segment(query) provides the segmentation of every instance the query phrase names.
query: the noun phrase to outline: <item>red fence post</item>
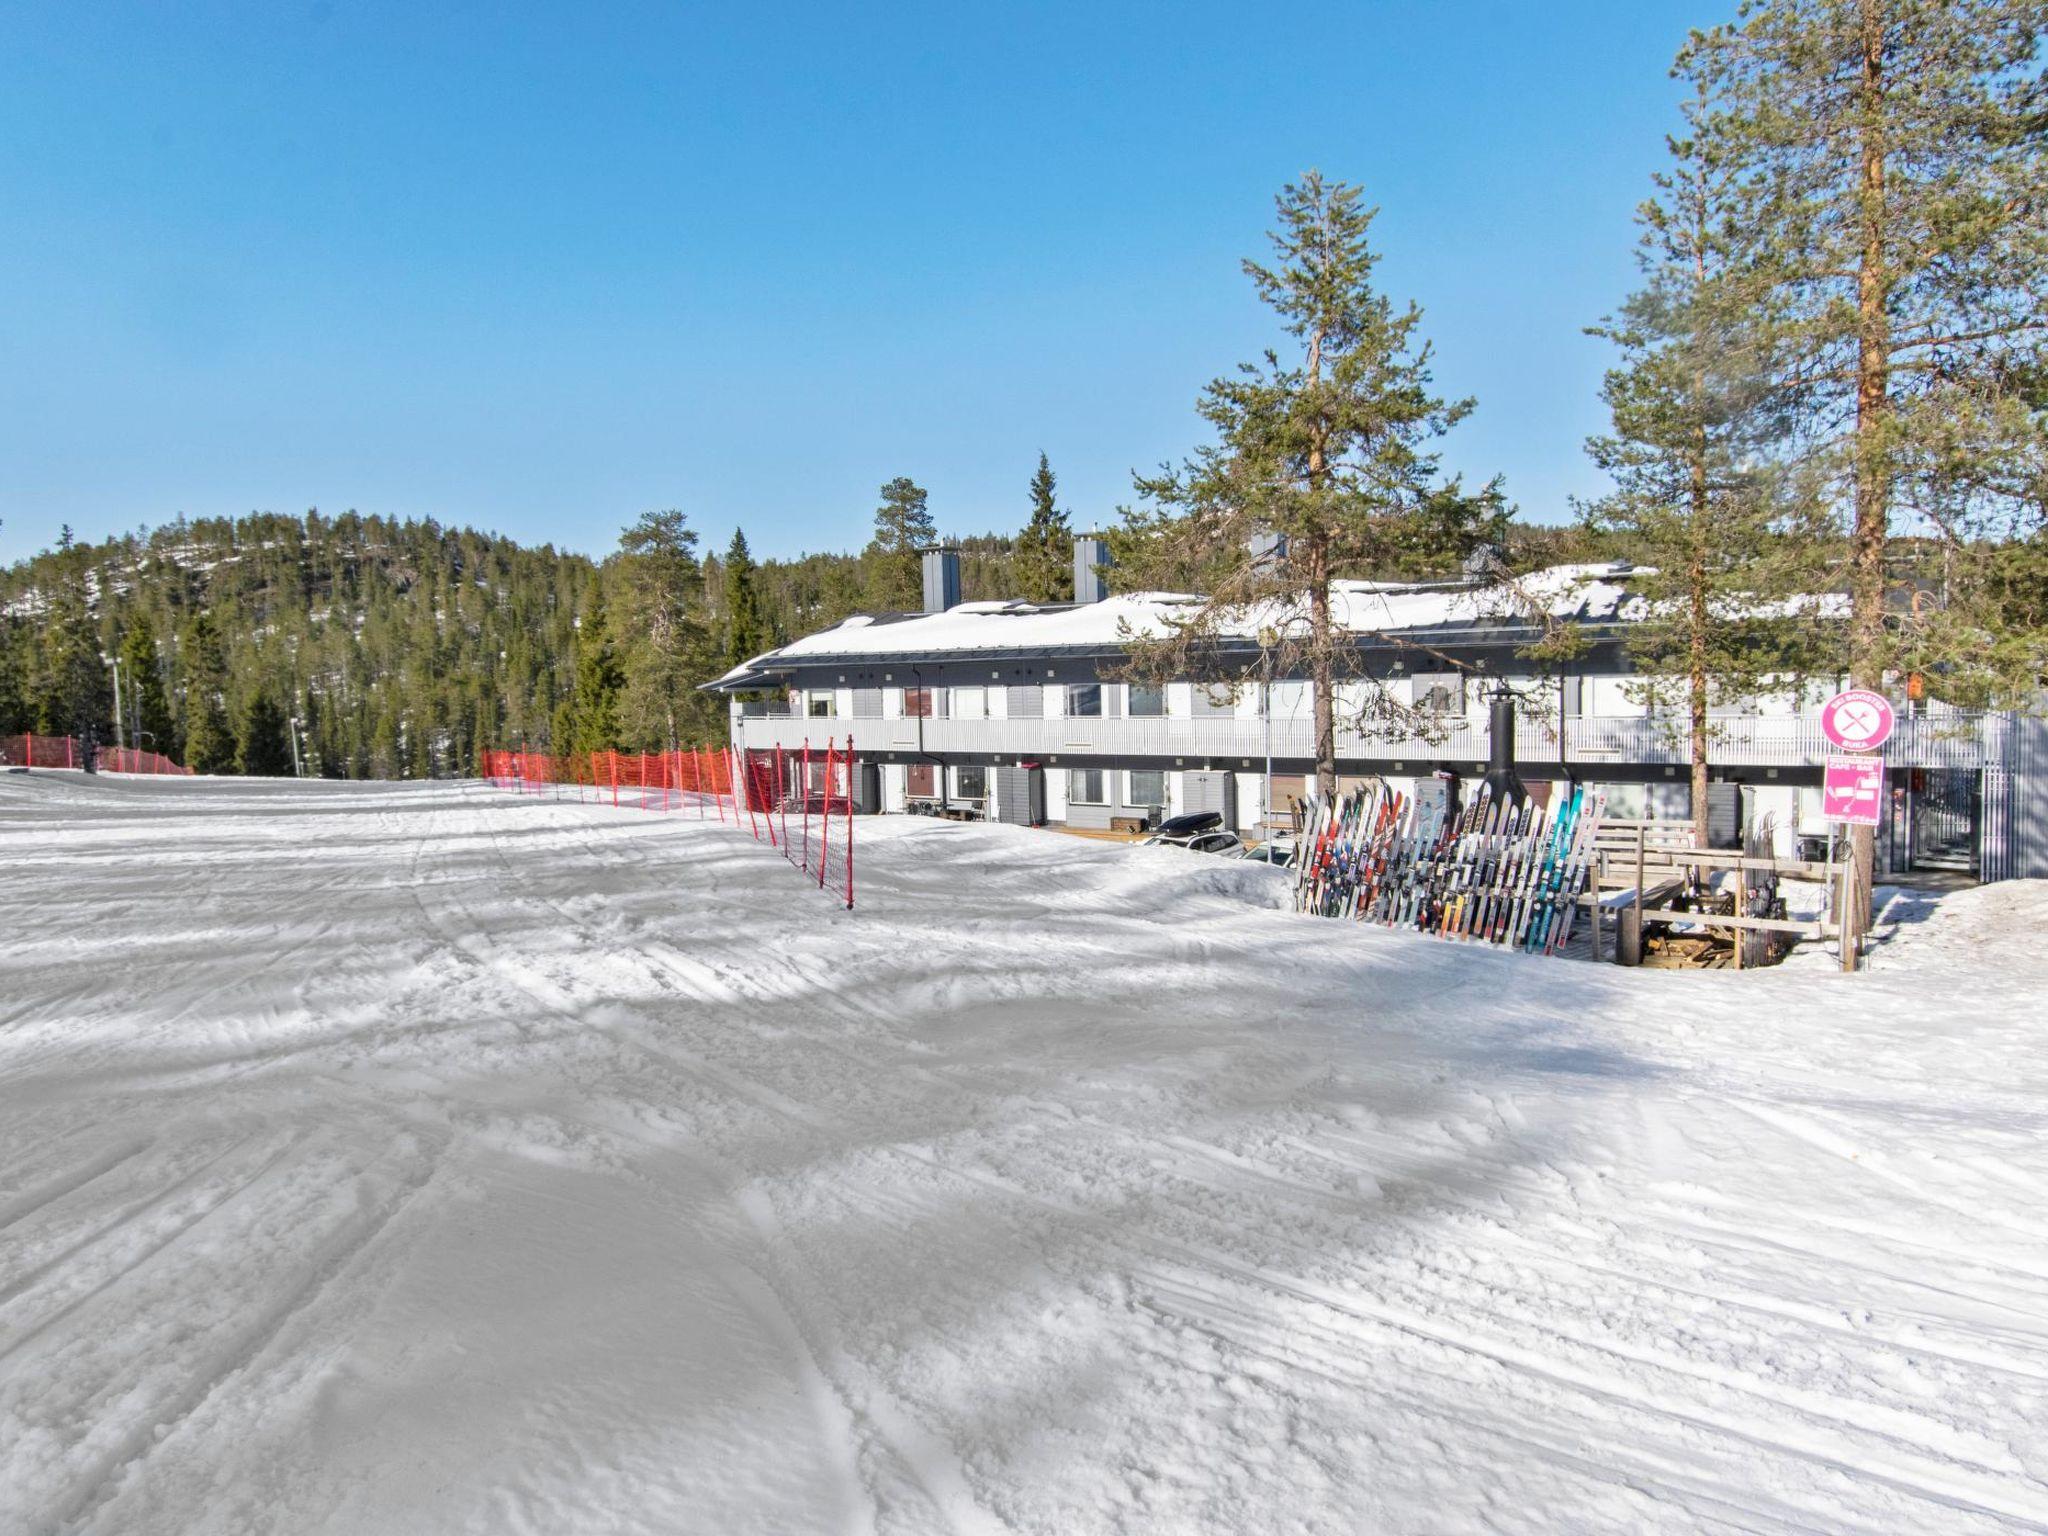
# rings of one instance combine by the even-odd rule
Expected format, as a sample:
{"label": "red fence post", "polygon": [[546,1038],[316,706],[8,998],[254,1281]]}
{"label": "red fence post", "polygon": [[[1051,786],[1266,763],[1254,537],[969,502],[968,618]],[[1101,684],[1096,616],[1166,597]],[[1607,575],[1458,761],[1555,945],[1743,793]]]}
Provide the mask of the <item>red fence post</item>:
{"label": "red fence post", "polygon": [[[831,761],[836,753],[836,737],[825,737],[825,797],[817,810],[817,890],[825,890],[825,864],[831,860]],[[809,797],[805,797],[805,805],[810,805]]]}
{"label": "red fence post", "polygon": [[734,787],[736,819],[738,809],[744,804],[750,834],[758,842],[760,834],[753,802],[754,797],[752,784],[748,781],[743,760],[739,757],[737,749],[728,749],[728,769]]}
{"label": "red fence post", "polygon": [[846,907],[851,910],[854,904],[854,873],[853,788],[856,760],[852,738],[850,734],[846,750],[845,769],[847,781],[844,803],[846,807],[846,841],[845,852],[846,874]]}

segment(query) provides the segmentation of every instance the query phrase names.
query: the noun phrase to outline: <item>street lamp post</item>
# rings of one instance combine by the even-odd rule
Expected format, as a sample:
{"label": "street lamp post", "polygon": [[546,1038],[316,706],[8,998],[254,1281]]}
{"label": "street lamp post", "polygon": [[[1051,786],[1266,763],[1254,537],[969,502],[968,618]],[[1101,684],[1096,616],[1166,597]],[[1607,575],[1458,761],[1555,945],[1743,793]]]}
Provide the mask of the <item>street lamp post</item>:
{"label": "street lamp post", "polygon": [[1262,807],[1262,827],[1267,843],[1273,839],[1273,829],[1271,693],[1274,653],[1279,643],[1278,631],[1270,627],[1262,627],[1258,635],[1262,656],[1262,687],[1261,706],[1264,752],[1264,781]]}
{"label": "street lamp post", "polygon": [[123,710],[120,671],[120,660],[118,656],[105,658],[112,671],[114,695],[114,719],[117,751],[125,746],[123,727]]}

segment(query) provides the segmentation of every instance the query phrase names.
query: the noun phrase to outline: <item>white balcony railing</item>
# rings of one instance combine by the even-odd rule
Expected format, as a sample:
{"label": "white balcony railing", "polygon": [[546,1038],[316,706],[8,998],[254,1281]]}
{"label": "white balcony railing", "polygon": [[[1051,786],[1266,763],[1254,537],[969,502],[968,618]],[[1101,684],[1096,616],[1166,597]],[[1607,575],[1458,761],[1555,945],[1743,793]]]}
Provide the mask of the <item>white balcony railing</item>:
{"label": "white balcony railing", "polygon": [[[1261,761],[1269,748],[1263,720],[1238,717],[1077,717],[982,719],[761,715],[748,714],[738,722],[741,742],[748,748],[794,747],[852,735],[858,747],[870,752],[915,752],[1002,757],[1106,756]],[[2007,719],[1999,714],[1901,720],[1883,755],[1894,766],[1973,768],[2004,763]],[[1683,765],[1690,755],[1682,724],[1657,718],[1569,717],[1565,723],[1565,760],[1589,770],[1601,764]],[[1814,719],[1796,717],[1733,717],[1713,721],[1709,760],[1724,766],[1812,766],[1822,763],[1831,751]],[[1364,734],[1339,728],[1339,758],[1378,762],[1484,763],[1491,746],[1486,721],[1458,719],[1433,736]],[[1559,762],[1556,722],[1523,716],[1517,724],[1516,757],[1520,763]],[[1303,719],[1274,720],[1269,741],[1273,757],[1298,760],[1313,757],[1313,726]]]}

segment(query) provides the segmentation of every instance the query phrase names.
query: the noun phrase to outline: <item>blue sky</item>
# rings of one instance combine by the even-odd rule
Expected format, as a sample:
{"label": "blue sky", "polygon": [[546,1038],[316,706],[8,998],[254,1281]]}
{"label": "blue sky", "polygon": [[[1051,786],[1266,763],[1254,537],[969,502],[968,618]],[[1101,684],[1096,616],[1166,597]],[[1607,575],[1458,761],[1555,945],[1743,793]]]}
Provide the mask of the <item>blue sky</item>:
{"label": "blue sky", "polygon": [[1583,459],[1605,348],[1582,333],[1630,283],[1633,207],[1647,191],[1679,93],[1666,70],[1688,27],[1723,20],[1733,3],[1126,4],[749,6],[312,3],[116,5],[71,1],[7,7],[0,46],[0,560],[46,545],[63,521],[92,538],[176,515],[347,508],[464,522],[600,553],[641,509],[679,505],[717,548],[742,524],[758,553],[858,546],[882,480],[913,475],[949,533],[1017,527],[1037,451],[1047,450],[1078,523],[1109,519],[1138,467],[1183,454],[1199,437],[1195,395],[1272,334],[1236,263],[1262,249],[1274,191],[1309,165],[1367,188],[1388,292],[1423,304],[1444,391],[1478,396],[1478,412],[1446,442],[1447,464],[1477,479],[1501,471],[1525,515],[1554,520],[1599,483]]}

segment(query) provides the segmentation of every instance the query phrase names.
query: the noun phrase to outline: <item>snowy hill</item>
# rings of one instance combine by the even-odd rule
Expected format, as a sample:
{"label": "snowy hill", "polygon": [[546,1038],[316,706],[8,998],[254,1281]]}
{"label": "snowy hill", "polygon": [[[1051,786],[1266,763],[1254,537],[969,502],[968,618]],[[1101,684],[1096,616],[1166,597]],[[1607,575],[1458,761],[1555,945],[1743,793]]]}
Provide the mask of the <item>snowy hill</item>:
{"label": "snowy hill", "polygon": [[517,798],[472,787],[83,779],[0,776],[0,1510],[26,1531],[1243,1531],[2038,1530],[2048,1527],[2048,1073],[2038,1041],[2048,962],[1992,937],[2048,907],[2039,885],[1968,892],[1899,924],[1871,972],[1649,973],[1528,958],[1293,917],[1273,871],[1015,830],[896,819],[861,824],[859,909],[841,912],[771,854],[714,823]]}

